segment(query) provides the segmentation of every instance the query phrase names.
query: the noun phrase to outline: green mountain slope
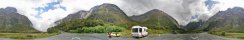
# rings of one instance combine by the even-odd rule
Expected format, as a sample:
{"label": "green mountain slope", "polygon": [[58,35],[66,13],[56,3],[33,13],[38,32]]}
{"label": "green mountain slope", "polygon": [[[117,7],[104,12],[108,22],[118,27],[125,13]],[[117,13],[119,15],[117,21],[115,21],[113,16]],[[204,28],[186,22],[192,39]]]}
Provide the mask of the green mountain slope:
{"label": "green mountain slope", "polygon": [[136,16],[132,16],[131,19],[137,22],[138,22],[143,25],[153,29],[163,29],[170,30],[174,30],[178,29],[179,26],[176,20],[175,20],[170,16],[162,11],[157,9],[152,9],[154,10],[149,11],[144,14]]}
{"label": "green mountain slope", "polygon": [[68,16],[61,20],[64,20],[62,21],[67,20],[65,21],[69,20],[76,19],[81,19],[96,20],[101,20],[105,22],[108,22],[118,24],[124,24],[130,22],[130,20],[127,16],[120,8],[113,4],[105,3],[104,4],[96,6],[90,9],[92,10],[88,11],[82,11],[84,10],[75,13],[73,14],[68,15]]}
{"label": "green mountain slope", "polygon": [[[113,4],[104,3],[104,4],[93,7],[90,11],[80,11],[76,13],[68,15],[68,16],[61,20],[56,22],[57,24],[58,22],[58,25],[54,27],[50,28],[49,29],[49,30],[53,30],[58,29],[65,31],[76,30],[77,28],[90,27],[94,27],[94,25],[97,26],[96,24],[105,24],[119,25],[123,25],[124,28],[126,26],[127,28],[127,25],[124,25],[131,22],[131,20],[129,18],[120,8]],[[104,25],[100,25],[102,26]]]}
{"label": "green mountain slope", "polygon": [[104,3],[104,4],[97,6],[94,7],[90,10],[91,12],[90,16],[87,17],[87,19],[94,20],[101,20],[105,22],[108,22],[118,24],[125,24],[130,22],[130,20],[126,14],[117,6],[113,4]]}
{"label": "green mountain slope", "polygon": [[25,16],[21,15],[18,13],[17,12],[16,8],[10,7],[6,7],[8,8],[1,8],[0,11],[0,32],[39,32],[30,26],[32,26],[32,24],[29,19]]}

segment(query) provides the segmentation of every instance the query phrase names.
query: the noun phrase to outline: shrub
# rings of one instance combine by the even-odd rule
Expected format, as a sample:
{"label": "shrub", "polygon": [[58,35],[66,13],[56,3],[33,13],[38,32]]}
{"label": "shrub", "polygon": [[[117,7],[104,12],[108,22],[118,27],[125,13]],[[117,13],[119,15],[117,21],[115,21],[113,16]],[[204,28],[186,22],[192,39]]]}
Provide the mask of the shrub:
{"label": "shrub", "polygon": [[79,31],[82,31],[84,33],[100,33],[113,32],[121,32],[124,28],[118,26],[112,25],[104,25],[106,26],[102,26],[88,27],[83,27],[82,30]]}
{"label": "shrub", "polygon": [[225,36],[225,32],[221,32],[221,35],[224,36]]}
{"label": "shrub", "polygon": [[221,36],[225,36],[226,34],[226,32],[222,31],[221,32],[213,31],[209,33],[212,34]]}
{"label": "shrub", "polygon": [[[73,19],[71,20],[64,20],[59,23],[59,24],[54,27],[55,28],[57,28],[54,30],[58,29],[63,31],[68,32],[71,30],[73,30],[73,31],[77,29],[77,28],[90,27],[94,27],[99,25],[103,25],[105,23],[99,20],[91,20],[81,19],[83,20],[79,19]],[[50,30],[52,31],[51,28]],[[79,31],[78,30],[78,32],[79,32]]]}
{"label": "shrub", "polygon": [[77,30],[69,30],[69,32],[76,33],[80,32]]}

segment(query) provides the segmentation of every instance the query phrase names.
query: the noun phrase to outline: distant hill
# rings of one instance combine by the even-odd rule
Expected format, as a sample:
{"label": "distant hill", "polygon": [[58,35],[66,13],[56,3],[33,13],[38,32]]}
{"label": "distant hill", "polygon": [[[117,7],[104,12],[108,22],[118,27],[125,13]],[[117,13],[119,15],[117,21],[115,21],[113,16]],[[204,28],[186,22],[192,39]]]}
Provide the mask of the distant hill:
{"label": "distant hill", "polygon": [[189,23],[185,26],[181,26],[181,28],[190,32],[192,32],[196,31],[197,32],[202,30],[203,29],[202,25],[206,22],[201,20],[200,20],[198,21],[193,21]]}
{"label": "distant hill", "polygon": [[178,29],[179,26],[176,20],[164,12],[160,10],[156,9],[152,9],[154,10],[151,10],[141,15],[133,16],[131,16],[131,19],[142,24],[143,25],[150,27],[148,28],[159,29],[166,29],[173,30]]}
{"label": "distant hill", "polygon": [[19,15],[21,14],[17,13],[17,9],[13,7],[8,7],[4,8],[0,8],[0,32],[40,32],[38,31],[33,28],[32,29],[32,24],[29,19],[25,16],[23,15]]}
{"label": "distant hill", "polygon": [[233,7],[235,8],[230,8],[225,11],[221,11],[217,13],[217,14],[211,17],[203,26],[204,27],[206,28],[203,30],[208,31],[220,31],[235,32],[244,32],[243,28],[244,30],[244,9],[239,7]]}

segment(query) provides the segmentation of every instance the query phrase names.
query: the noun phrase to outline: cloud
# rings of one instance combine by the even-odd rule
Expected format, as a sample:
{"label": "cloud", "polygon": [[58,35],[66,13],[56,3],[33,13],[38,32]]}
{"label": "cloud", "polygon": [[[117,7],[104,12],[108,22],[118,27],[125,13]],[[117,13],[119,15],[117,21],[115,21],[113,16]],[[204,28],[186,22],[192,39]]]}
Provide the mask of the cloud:
{"label": "cloud", "polygon": [[16,7],[19,13],[26,16],[30,19],[33,24],[33,27],[38,30],[46,32],[47,28],[55,26],[54,22],[61,19],[65,17],[69,14],[82,10],[86,10],[87,12],[91,8],[97,5],[100,5],[104,3],[111,3],[116,5],[122,9],[128,16],[137,15],[143,14],[144,13],[150,10],[155,9],[159,9],[165,12],[177,20],[177,22],[181,25],[185,25],[192,21],[205,20],[212,16],[217,12],[226,10],[228,8],[237,7],[235,6],[243,7],[244,5],[244,0],[211,0],[219,3],[214,4],[210,2],[209,5],[206,6],[207,0],[1,0],[0,3],[0,8],[4,8],[9,6],[14,7]]}
{"label": "cloud", "polygon": [[103,3],[120,3],[118,2],[108,0],[102,1],[104,0],[1,0],[0,3],[0,8],[4,8],[9,6],[17,8],[18,12],[19,13],[28,17],[28,18],[32,23],[34,28],[40,31],[46,32],[49,27],[51,27],[55,26],[54,22],[56,22],[56,21],[61,19],[65,17],[69,14],[71,14],[80,10],[89,10],[91,7],[102,4]]}
{"label": "cloud", "polygon": [[46,6],[42,7],[38,7],[34,9],[38,12],[37,16],[36,14],[35,17],[40,18],[42,17],[39,15],[45,12],[48,12],[50,10],[54,10],[59,8],[64,10],[65,11],[66,11],[66,7],[64,7],[60,5],[59,4],[63,1],[61,0],[56,0],[58,1],[54,1],[46,4]]}
{"label": "cloud", "polygon": [[215,7],[214,5],[210,11],[208,11],[212,14],[208,14],[212,16],[215,14],[219,11],[224,11],[228,9],[229,8],[237,7],[241,7],[244,8],[244,0],[214,0],[212,1],[217,1],[219,3],[215,4]]}
{"label": "cloud", "polygon": [[191,18],[197,19],[201,19],[203,15],[207,14],[207,10],[208,11],[205,6],[204,1],[205,0],[123,0],[124,2],[123,1],[122,6],[120,6],[125,12],[126,14],[131,16],[132,15],[139,15],[144,13],[150,10],[155,9],[159,9],[167,13],[175,19],[177,20],[180,25],[185,25],[194,20]]}
{"label": "cloud", "polygon": [[179,24],[184,26],[185,25],[192,21],[196,21],[201,20],[205,21],[209,18],[215,14],[217,13],[215,12],[223,11],[229,8],[238,7],[243,7],[244,5],[244,0],[123,0],[122,4],[121,4],[118,6],[122,8],[121,9],[125,11],[126,14],[130,16],[133,15],[139,15],[144,13],[152,9],[159,9],[167,13],[175,19],[176,19]]}

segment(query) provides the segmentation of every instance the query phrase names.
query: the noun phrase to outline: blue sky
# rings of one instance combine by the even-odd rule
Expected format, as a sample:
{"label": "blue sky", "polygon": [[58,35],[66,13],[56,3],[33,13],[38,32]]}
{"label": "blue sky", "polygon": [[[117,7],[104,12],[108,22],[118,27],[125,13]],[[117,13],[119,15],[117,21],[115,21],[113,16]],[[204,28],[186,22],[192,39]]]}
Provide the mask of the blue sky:
{"label": "blue sky", "polygon": [[198,15],[194,15],[190,18],[192,19],[196,19],[200,16]]}
{"label": "blue sky", "polygon": [[45,4],[46,5],[48,6],[40,7],[35,8],[35,9],[38,13],[39,14],[35,15],[35,17],[40,18],[42,18],[40,15],[45,12],[48,12],[50,10],[54,10],[59,8],[65,10],[66,12],[66,7],[60,5],[61,2],[62,4],[62,0],[59,0],[55,1]]}
{"label": "blue sky", "polygon": [[205,3],[206,7],[207,5],[208,10],[211,10],[215,3],[216,4],[219,2],[211,0],[206,0]]}

